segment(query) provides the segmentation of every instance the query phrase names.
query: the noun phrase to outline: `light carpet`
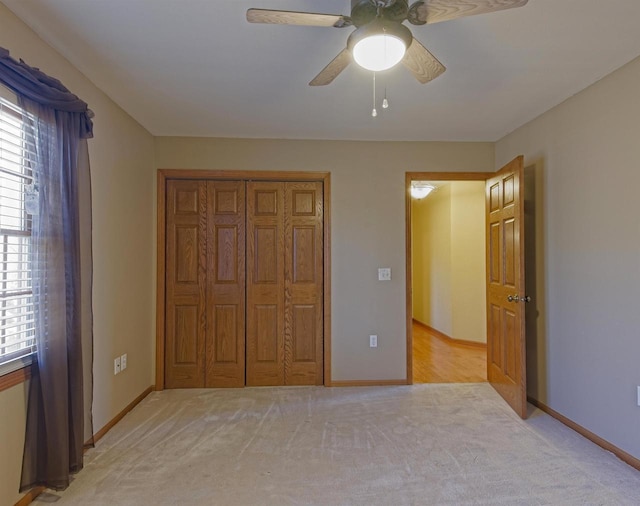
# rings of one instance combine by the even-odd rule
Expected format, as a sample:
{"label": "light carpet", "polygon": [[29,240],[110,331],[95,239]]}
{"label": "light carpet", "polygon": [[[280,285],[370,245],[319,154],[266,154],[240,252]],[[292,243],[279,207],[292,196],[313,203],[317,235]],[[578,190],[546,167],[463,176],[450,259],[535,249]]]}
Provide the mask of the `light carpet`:
{"label": "light carpet", "polygon": [[[518,418],[488,384],[450,384],[391,387],[344,388],[304,387],[195,390],[170,390],[151,394],[87,453],[85,466],[56,503],[61,505],[508,505],[640,505],[640,473],[545,414],[532,408],[528,421]],[[49,493],[41,501],[57,499]]]}

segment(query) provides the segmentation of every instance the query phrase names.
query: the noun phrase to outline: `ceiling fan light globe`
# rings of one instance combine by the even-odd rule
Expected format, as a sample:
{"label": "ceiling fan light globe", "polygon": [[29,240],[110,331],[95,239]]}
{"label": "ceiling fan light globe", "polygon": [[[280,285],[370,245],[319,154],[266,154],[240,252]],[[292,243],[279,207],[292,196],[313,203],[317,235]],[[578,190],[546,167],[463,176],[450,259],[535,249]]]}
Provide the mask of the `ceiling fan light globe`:
{"label": "ceiling fan light globe", "polygon": [[352,54],[354,61],[363,68],[373,71],[382,71],[391,68],[402,60],[407,49],[412,43],[413,37],[410,30],[399,22],[387,20],[379,17],[369,23],[359,27],[351,33],[347,41],[347,48]]}
{"label": "ceiling fan light globe", "polygon": [[407,48],[403,40],[393,35],[387,34],[379,34],[366,37],[357,42],[354,46],[352,51],[353,57],[357,64],[366,69],[372,71],[383,71],[391,68],[401,61],[405,54]]}

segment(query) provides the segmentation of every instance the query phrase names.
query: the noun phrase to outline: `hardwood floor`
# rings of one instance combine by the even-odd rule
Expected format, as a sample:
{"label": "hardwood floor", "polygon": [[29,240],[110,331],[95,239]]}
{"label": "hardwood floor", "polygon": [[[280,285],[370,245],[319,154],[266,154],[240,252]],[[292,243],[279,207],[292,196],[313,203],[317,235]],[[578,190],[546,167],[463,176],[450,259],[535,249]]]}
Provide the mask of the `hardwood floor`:
{"label": "hardwood floor", "polygon": [[439,336],[421,325],[413,323],[413,383],[457,383],[486,382],[486,348],[477,346],[458,343]]}

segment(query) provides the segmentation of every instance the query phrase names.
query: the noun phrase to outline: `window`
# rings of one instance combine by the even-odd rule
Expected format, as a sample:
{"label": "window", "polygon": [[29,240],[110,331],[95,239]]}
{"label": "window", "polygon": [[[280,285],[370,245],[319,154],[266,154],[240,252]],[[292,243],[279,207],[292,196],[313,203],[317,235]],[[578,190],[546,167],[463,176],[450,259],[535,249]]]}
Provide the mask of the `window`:
{"label": "window", "polygon": [[34,181],[27,157],[30,150],[23,133],[23,123],[26,117],[18,106],[4,98],[7,94],[3,88],[0,98],[0,375],[13,371],[27,364],[35,350],[34,321],[34,304],[32,290],[31,261],[31,216],[27,211],[30,199],[35,196]]}

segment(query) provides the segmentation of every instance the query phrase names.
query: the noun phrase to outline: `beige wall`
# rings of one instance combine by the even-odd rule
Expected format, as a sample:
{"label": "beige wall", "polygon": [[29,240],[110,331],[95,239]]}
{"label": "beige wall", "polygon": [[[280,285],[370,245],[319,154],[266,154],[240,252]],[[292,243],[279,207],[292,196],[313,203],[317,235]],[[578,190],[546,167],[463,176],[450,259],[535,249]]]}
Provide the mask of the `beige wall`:
{"label": "beige wall", "polygon": [[26,410],[27,384],[20,384],[0,393],[0,506],[13,506],[22,496],[18,492],[20,480],[23,447],[26,421],[25,414]]}
{"label": "beige wall", "polygon": [[[332,380],[401,379],[406,378],[405,231],[405,201],[404,174],[408,171],[488,171],[493,165],[493,144],[487,143],[368,142],[185,138],[156,138],[156,163],[159,168],[207,169],[331,171],[332,300]],[[377,282],[377,267],[392,267],[392,282]],[[372,350],[368,345],[368,334],[378,334],[378,348]]]}
{"label": "beige wall", "polygon": [[484,199],[484,182],[480,181],[439,182],[439,188],[425,199],[412,201],[413,314],[414,318],[456,339],[478,342],[486,342],[486,311]]}
{"label": "beige wall", "polygon": [[527,216],[536,221],[527,228],[535,233],[536,243],[526,249],[536,263],[529,262],[528,283],[534,291],[534,300],[528,313],[528,373],[529,393],[562,414],[640,459],[639,414],[636,391],[640,381],[640,312],[638,308],[640,285],[640,220],[637,206],[640,183],[640,99],[640,59],[637,59],[499,141],[496,147],[496,166],[501,166],[517,155],[524,154],[528,182],[537,184],[529,200],[537,205]]}
{"label": "beige wall", "polygon": [[[153,297],[155,248],[152,239],[155,226],[153,211],[154,165],[152,136],[135,122],[68,62],[47,45],[0,3],[0,46],[9,50],[14,58],[20,58],[59,79],[71,90],[87,102],[95,114],[95,138],[89,141],[92,174],[94,281],[93,291],[95,340],[94,391],[94,430],[98,430],[152,383],[153,373],[154,301]],[[19,497],[17,491],[21,462],[25,420],[24,384],[0,393],[0,506],[13,505]],[[113,359],[124,352],[128,353],[128,370],[117,376],[113,376]]]}
{"label": "beige wall", "polygon": [[452,310],[452,337],[467,341],[486,343],[486,282],[485,219],[485,185],[483,181],[460,181],[451,183],[451,260],[452,270],[451,274]]}
{"label": "beige wall", "polygon": [[425,203],[424,199],[419,200],[411,199],[411,229],[412,291],[412,317],[415,319],[424,323],[428,323],[430,315],[425,309],[430,307],[430,291],[426,289],[430,284],[430,270],[425,266],[429,264],[428,257],[428,239],[427,235],[421,232],[426,229],[425,215],[419,210]]}
{"label": "beige wall", "polygon": [[417,200],[411,199],[411,212],[412,280],[412,314],[413,318],[426,324],[431,325],[431,315],[430,311],[431,303],[431,290],[430,247],[429,234],[425,233],[429,226],[428,220],[430,215],[423,210],[429,204],[427,200],[423,199]]}
{"label": "beige wall", "polygon": [[414,269],[412,273],[413,279],[413,302],[414,318],[452,337],[453,331],[452,288],[451,200],[451,183],[444,183],[425,199],[412,201],[412,225],[414,238],[412,260]]}

